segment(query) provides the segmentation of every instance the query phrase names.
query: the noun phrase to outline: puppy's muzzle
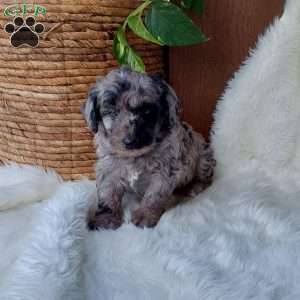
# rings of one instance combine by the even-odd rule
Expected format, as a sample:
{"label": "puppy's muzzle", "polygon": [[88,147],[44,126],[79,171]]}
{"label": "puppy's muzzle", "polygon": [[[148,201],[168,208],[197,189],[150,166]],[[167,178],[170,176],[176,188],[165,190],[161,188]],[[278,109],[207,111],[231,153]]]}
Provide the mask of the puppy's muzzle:
{"label": "puppy's muzzle", "polygon": [[127,135],[122,141],[123,145],[124,145],[125,149],[130,150],[140,149],[144,147],[149,146],[152,142],[152,137],[148,134],[145,131],[142,125],[137,122],[134,122],[136,123],[130,125],[130,129],[128,134]]}
{"label": "puppy's muzzle", "polygon": [[130,136],[126,136],[123,140],[124,141],[122,141],[126,149],[130,150],[133,149],[137,149],[138,142],[134,137]]}

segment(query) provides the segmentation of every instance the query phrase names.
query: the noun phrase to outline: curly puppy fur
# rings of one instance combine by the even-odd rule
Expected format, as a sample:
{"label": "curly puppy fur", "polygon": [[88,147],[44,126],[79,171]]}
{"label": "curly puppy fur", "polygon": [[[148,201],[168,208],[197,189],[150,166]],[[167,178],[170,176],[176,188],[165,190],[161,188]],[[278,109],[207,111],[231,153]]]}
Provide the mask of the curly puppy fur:
{"label": "curly puppy fur", "polygon": [[195,180],[201,183],[202,188],[208,185],[211,181],[215,164],[211,149],[200,134],[196,133],[191,127],[180,120],[180,103],[174,91],[165,81],[158,77],[141,74],[124,68],[111,71],[104,79],[97,81],[90,91],[88,99],[81,109],[89,127],[95,135],[94,139],[97,150],[96,178],[98,194],[98,209],[90,222],[90,228],[117,228],[123,223],[123,214],[122,201],[125,195],[130,193],[136,200],[137,206],[132,213],[132,222],[136,225],[142,227],[151,227],[156,225],[164,211],[172,205],[170,197],[176,188],[182,187]]}

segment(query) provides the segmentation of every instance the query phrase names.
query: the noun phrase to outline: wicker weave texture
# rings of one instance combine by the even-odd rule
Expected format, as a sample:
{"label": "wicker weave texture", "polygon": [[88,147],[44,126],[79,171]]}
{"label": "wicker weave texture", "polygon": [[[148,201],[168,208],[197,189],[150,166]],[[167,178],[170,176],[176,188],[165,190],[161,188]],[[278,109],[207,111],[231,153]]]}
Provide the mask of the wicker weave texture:
{"label": "wicker weave texture", "polygon": [[[95,150],[93,146],[91,135],[80,112],[80,105],[86,98],[90,85],[95,82],[96,77],[101,77],[118,65],[112,56],[112,47],[113,33],[132,9],[138,5],[139,1],[131,0],[50,0],[44,5],[47,9],[47,16],[37,16],[37,21],[42,22],[47,30],[41,35],[39,44],[37,48],[26,47],[15,48],[10,44],[9,35],[4,30],[0,30],[0,161],[4,162],[13,161],[20,163],[33,164],[55,169],[66,179],[78,179],[84,176],[94,179]],[[162,50],[158,47],[147,43],[131,35],[130,42],[144,59],[148,72],[159,72],[163,71]],[[0,25],[2,29],[12,18],[0,15]],[[6,4],[15,3],[6,0]]]}

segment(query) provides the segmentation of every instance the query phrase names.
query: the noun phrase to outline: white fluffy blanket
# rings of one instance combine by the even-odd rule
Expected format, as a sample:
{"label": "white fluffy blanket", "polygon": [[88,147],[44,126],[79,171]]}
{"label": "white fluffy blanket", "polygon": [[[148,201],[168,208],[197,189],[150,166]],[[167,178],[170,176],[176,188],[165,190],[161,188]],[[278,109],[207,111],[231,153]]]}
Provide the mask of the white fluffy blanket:
{"label": "white fluffy blanket", "polygon": [[300,75],[300,0],[289,0],[283,17],[279,18],[260,40],[257,48],[230,84],[217,110],[213,141],[218,163],[216,179],[212,187],[192,200],[166,213],[154,229],[139,229],[130,224],[125,224],[116,231],[87,232],[85,224],[88,208],[94,202],[95,184],[86,180],[76,183],[64,182],[55,174],[37,168],[12,165],[0,169],[0,300],[94,300],[102,299],[139,300],[226,299],[231,300],[300,299],[300,186],[299,155]]}
{"label": "white fluffy blanket", "polygon": [[[234,177],[218,179],[212,187],[200,196],[185,204],[177,207],[163,216],[157,228],[141,230],[128,223],[116,231],[104,231],[88,233],[85,228],[85,218],[88,205],[87,199],[93,194],[94,185],[89,182],[58,184],[53,196],[43,203],[2,213],[0,226],[1,256],[0,299],[48,300],[101,299],[105,300],[114,299],[142,300],[147,299],[163,300],[202,299],[260,299],[298,299],[300,295],[300,207],[299,203],[300,185],[298,178],[288,177],[284,174],[276,180],[254,166],[238,173]],[[5,169],[6,176],[23,176],[25,182],[32,172],[31,168],[21,168],[13,166]],[[46,185],[57,180],[52,173],[29,187],[38,191],[41,185]],[[0,176],[3,181],[3,169]],[[18,194],[24,192],[18,188]]]}

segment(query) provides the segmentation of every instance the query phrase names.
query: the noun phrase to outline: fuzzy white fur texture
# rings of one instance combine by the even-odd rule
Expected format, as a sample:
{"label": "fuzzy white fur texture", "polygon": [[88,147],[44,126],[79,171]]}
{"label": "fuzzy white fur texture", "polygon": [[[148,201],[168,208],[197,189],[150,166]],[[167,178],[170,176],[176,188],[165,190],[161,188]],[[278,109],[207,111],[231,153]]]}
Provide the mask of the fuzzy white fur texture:
{"label": "fuzzy white fur texture", "polygon": [[[32,205],[22,208],[22,213],[10,211],[12,215],[3,222],[3,212],[0,216],[1,264],[0,275],[0,299],[11,300],[61,300],[107,300],[112,299],[127,300],[156,299],[160,300],[203,299],[238,299],[279,299],[283,300],[298,299],[300,295],[299,279],[300,275],[300,188],[299,177],[283,174],[273,177],[263,171],[255,164],[243,168],[234,175],[217,179],[213,186],[201,195],[186,203],[179,206],[165,214],[156,228],[142,230],[130,224],[126,224],[116,231],[88,232],[85,226],[87,211],[94,199],[95,186],[93,182],[63,183],[53,196],[36,206]],[[9,251],[5,251],[7,247],[14,250],[13,258]],[[30,222],[28,218],[33,212],[34,216]],[[10,225],[14,225],[14,231],[10,230]],[[8,228],[10,235],[5,235]],[[19,229],[23,234],[19,236]]]}
{"label": "fuzzy white fur texture", "polygon": [[235,172],[235,166],[243,165],[252,160],[257,160],[274,173],[280,172],[284,169],[299,173],[300,169],[300,33],[300,0],[287,0],[283,17],[275,19],[273,25],[268,28],[264,35],[259,38],[256,49],[250,52],[250,56],[231,80],[222,98],[218,103],[212,137],[213,146],[218,164],[217,176],[227,175]]}
{"label": "fuzzy white fur texture", "polygon": [[170,300],[195,299],[218,300],[291,300],[300,299],[300,193],[299,146],[300,90],[299,86],[300,30],[300,0],[288,0],[284,15],[274,23],[260,40],[257,48],[231,82],[218,106],[214,128],[213,142],[218,163],[216,180],[210,188],[192,200],[182,204],[166,213],[154,229],[140,229],[128,223],[115,231],[106,230],[88,233],[85,223],[88,210],[95,200],[95,183],[88,180],[73,183],[63,182],[54,172],[46,172],[38,168],[12,165],[0,168],[0,290],[0,299],[7,300]]}
{"label": "fuzzy white fur texture", "polygon": [[[38,202],[48,198],[55,193],[62,181],[62,179],[53,171],[45,171],[37,167],[25,165],[21,166],[13,163],[5,167],[0,168],[0,191],[1,189],[0,198],[0,211],[9,209],[20,206],[21,204],[25,204]],[[18,190],[16,192],[16,186]]]}

